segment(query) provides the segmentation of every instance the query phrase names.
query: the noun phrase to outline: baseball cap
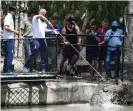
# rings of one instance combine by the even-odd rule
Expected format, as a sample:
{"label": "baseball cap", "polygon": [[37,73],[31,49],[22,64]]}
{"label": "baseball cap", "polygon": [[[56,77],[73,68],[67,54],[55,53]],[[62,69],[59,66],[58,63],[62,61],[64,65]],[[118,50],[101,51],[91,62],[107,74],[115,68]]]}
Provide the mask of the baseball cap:
{"label": "baseball cap", "polygon": [[13,6],[9,6],[9,10],[11,10],[15,11],[17,9]]}
{"label": "baseball cap", "polygon": [[118,22],[116,20],[112,22],[112,26],[118,26]]}

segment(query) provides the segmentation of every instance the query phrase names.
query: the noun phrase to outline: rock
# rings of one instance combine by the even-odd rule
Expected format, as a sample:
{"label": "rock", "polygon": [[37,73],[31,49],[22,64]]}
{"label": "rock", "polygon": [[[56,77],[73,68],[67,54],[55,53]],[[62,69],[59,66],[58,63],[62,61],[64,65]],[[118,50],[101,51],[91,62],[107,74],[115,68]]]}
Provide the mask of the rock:
{"label": "rock", "polygon": [[106,84],[100,83],[94,92],[94,94],[92,96],[90,103],[90,105],[94,106],[96,105],[100,107],[104,104],[106,103],[113,104],[111,103],[118,104],[132,104],[133,102],[133,84],[131,88],[129,85],[125,85],[121,83],[123,82],[119,81],[119,85],[114,85],[110,83],[111,84]]}
{"label": "rock", "polygon": [[122,89],[117,91],[114,93],[114,97],[112,98],[112,102],[115,103],[122,105],[129,105],[133,104],[133,83],[129,82],[124,82],[122,85]]}

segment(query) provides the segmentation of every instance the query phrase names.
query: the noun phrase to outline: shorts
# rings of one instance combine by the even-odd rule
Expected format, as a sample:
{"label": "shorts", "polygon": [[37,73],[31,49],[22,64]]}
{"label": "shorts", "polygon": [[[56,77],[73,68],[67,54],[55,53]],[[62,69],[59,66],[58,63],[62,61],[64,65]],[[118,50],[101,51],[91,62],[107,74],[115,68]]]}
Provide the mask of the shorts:
{"label": "shorts", "polygon": [[99,60],[99,51],[98,47],[87,47],[86,50],[86,60],[89,61],[95,60]]}
{"label": "shorts", "polygon": [[99,50],[99,59],[100,61],[103,60],[105,61],[106,60],[106,56],[107,48],[105,47],[100,47]]}
{"label": "shorts", "polygon": [[98,55],[94,54],[87,54],[86,56],[86,60],[89,61],[95,60],[99,60],[99,59]]}
{"label": "shorts", "polygon": [[[79,53],[78,52],[79,52],[79,48],[78,45],[73,46],[75,47],[75,49],[71,46],[70,45],[65,45],[65,47],[63,48],[63,57],[65,57],[65,58],[70,58],[75,55],[79,56]],[[75,49],[76,49],[76,50]],[[77,51],[76,51],[77,50]],[[77,52],[78,51],[78,52]]]}

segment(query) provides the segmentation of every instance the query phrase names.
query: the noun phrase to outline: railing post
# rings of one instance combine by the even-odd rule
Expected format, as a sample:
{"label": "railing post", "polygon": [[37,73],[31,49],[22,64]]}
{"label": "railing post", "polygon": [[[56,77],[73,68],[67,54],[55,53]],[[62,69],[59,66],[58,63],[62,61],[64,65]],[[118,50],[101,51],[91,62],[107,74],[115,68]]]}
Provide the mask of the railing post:
{"label": "railing post", "polygon": [[58,60],[57,62],[58,58],[58,51],[57,53],[58,49],[58,40],[56,36],[55,40],[56,38],[56,63],[55,61],[56,67],[56,72],[58,68],[57,69],[58,65],[57,67],[58,63]]}

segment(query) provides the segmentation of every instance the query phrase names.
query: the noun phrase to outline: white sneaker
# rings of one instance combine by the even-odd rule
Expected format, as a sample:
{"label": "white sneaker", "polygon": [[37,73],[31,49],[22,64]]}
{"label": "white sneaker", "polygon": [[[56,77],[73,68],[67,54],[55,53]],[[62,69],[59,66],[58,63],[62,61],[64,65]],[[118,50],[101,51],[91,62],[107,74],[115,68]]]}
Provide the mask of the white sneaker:
{"label": "white sneaker", "polygon": [[42,73],[46,73],[45,69],[44,69],[40,72]]}
{"label": "white sneaker", "polygon": [[23,67],[23,72],[25,73],[27,73],[31,70],[29,68]]}
{"label": "white sneaker", "polygon": [[42,70],[38,73],[42,74],[45,74],[46,73],[45,69]]}

